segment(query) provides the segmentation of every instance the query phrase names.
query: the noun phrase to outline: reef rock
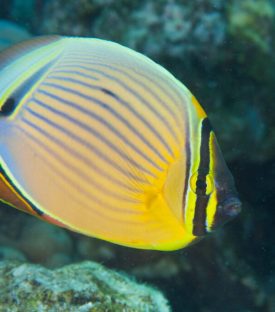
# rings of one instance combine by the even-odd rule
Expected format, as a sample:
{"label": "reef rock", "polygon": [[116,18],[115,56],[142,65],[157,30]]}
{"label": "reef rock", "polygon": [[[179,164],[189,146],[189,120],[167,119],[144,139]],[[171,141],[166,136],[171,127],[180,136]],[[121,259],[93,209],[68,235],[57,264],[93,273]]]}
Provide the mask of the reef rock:
{"label": "reef rock", "polygon": [[147,286],[139,284],[122,274],[109,270],[98,264],[91,262],[87,262],[66,266],[60,269],[54,270],[49,270],[41,266],[15,262],[2,261],[0,264],[0,311],[10,312],[25,311],[43,311],[47,312],[64,311],[68,312],[72,311],[87,312],[114,311],[140,312],[144,311],[149,312],[154,312],[158,311],[165,312],[170,310],[166,300],[160,292]]}

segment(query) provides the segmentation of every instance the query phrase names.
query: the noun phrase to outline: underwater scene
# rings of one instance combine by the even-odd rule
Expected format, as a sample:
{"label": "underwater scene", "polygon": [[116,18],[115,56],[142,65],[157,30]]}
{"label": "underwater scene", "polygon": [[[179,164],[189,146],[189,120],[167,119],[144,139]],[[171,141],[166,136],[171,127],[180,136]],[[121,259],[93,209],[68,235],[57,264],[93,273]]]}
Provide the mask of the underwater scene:
{"label": "underwater scene", "polygon": [[0,0],[0,312],[75,312],[275,312],[275,307],[275,60],[275,0]]}

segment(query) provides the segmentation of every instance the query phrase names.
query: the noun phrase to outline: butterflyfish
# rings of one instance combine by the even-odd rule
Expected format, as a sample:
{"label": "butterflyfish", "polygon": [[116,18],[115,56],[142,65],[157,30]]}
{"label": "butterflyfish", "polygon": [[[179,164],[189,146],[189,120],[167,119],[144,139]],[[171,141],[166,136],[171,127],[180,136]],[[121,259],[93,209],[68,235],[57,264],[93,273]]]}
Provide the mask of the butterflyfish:
{"label": "butterflyfish", "polygon": [[223,158],[207,115],[191,92],[169,72],[144,55],[116,43],[99,39],[52,36],[42,36],[18,44],[2,52],[0,58],[0,191],[1,201],[44,220],[83,234],[129,247],[162,250],[176,250],[191,244],[238,214],[241,206],[232,178]]}

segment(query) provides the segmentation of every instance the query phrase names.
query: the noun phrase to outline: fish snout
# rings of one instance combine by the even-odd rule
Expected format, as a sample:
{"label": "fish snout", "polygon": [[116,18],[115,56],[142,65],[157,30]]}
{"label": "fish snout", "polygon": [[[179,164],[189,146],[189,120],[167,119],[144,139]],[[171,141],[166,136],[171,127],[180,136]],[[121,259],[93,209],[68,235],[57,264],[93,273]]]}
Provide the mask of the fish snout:
{"label": "fish snout", "polygon": [[232,195],[229,195],[224,201],[219,204],[218,204],[214,222],[213,226],[213,230],[223,225],[237,216],[241,211],[241,209],[242,205],[240,200],[236,196]]}
{"label": "fish snout", "polygon": [[241,211],[241,209],[242,205],[240,200],[236,197],[228,197],[230,198],[226,199],[222,205],[222,209],[224,214],[230,218],[233,218],[237,216]]}

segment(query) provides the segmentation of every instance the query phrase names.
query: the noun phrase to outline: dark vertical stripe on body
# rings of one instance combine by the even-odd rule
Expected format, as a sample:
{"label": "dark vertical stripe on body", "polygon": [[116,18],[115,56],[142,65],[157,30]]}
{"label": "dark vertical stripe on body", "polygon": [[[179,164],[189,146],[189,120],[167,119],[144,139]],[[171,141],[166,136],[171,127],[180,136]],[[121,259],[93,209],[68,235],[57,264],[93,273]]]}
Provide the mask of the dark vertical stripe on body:
{"label": "dark vertical stripe on body", "polygon": [[[127,120],[121,115],[112,108],[111,105],[108,105],[104,102],[96,98],[71,89],[67,87],[56,84],[55,83],[45,82],[43,85],[51,87],[73,94],[82,98],[89,101],[94,104],[106,110],[122,123],[130,130],[148,147],[165,163],[167,163],[167,161],[153,145],[147,140],[143,134],[139,131]],[[68,105],[77,107],[80,110],[84,111],[90,115],[94,114],[89,110],[84,108],[72,102],[61,98],[56,95],[44,90],[39,90],[39,92],[43,93],[62,102],[71,103]],[[116,96],[117,101],[125,107],[131,111],[132,111],[131,107],[123,100],[117,97]],[[98,116],[98,120],[100,119],[102,123],[103,123],[107,126],[112,127],[113,130],[116,131],[117,135],[120,133],[100,116]],[[154,163],[152,163],[159,171],[163,170]],[[125,144],[128,144],[130,142],[124,137]],[[152,128],[151,124],[149,128]],[[149,158],[146,160],[150,161]],[[122,137],[122,134],[119,135]],[[155,128],[154,131],[155,133]]]}
{"label": "dark vertical stripe on body", "polygon": [[[72,186],[75,188],[79,188],[79,185],[74,182],[70,177],[65,175],[48,161],[45,157],[41,157],[45,165],[49,167],[50,170],[54,170],[63,180],[65,184]],[[120,213],[122,212],[127,215],[139,214],[139,212],[130,210],[122,209],[118,209],[121,207],[115,207],[101,201],[94,197],[89,199],[93,200],[96,203],[100,205],[109,209],[118,211]],[[22,127],[18,127],[18,130],[22,131],[27,137],[35,143],[41,148],[48,153],[52,153],[52,150],[48,148],[45,144],[31,135]],[[79,191],[77,197],[72,193],[66,194],[78,205],[85,207],[88,211],[90,208],[89,203],[86,198],[81,197]],[[104,209],[93,209],[93,213],[100,217],[114,221],[124,222],[121,217],[117,218],[112,218],[108,212],[104,214]],[[127,219],[127,224],[130,223],[134,225],[137,222],[132,222]],[[82,190],[80,191],[85,195],[88,193]],[[62,185],[56,184],[60,187]]]}
{"label": "dark vertical stripe on body", "polygon": [[[112,183],[119,185],[123,190],[124,188],[126,193],[133,194],[137,192],[137,190],[133,188],[126,183],[124,183],[104,171],[91,161],[83,156],[79,153],[68,146],[64,144],[64,142],[58,139],[54,136],[44,131],[39,128],[33,123],[23,118],[23,122],[36,130],[46,138],[50,140],[60,147],[91,168],[95,172],[103,177],[107,180],[112,181]],[[47,146],[32,135],[22,127],[19,130],[24,132],[27,137],[34,141],[43,149],[51,155],[54,155],[55,159],[64,164],[64,160],[55,152]],[[79,175],[79,177],[85,181],[85,174],[78,169],[77,172]],[[68,168],[72,168],[71,164]]]}
{"label": "dark vertical stripe on body", "polygon": [[[88,191],[87,192],[84,188],[80,188],[80,185],[73,180],[69,174],[69,170],[73,172],[80,177],[79,171],[76,164],[74,165],[65,159],[60,157],[55,151],[29,133],[25,129],[21,127],[20,130],[24,132],[27,137],[38,145],[40,149],[49,154],[53,156],[58,163],[68,168],[67,176],[59,169],[48,160],[44,153],[40,156],[44,163],[48,166],[50,170],[54,171],[61,179],[65,183],[69,185],[73,188],[78,190],[79,199],[81,198],[80,194],[86,196],[86,202],[88,198],[93,202],[109,208],[113,210],[116,210],[124,213],[128,213],[132,214],[133,212],[129,210],[121,209],[112,205],[108,204],[106,200],[107,197],[113,198],[111,197],[130,203],[139,203],[134,199],[124,197],[126,196],[121,196],[107,189],[102,185],[99,184],[93,179],[86,174],[83,174],[82,177],[85,182],[91,184],[97,191],[96,195],[94,195]],[[31,128],[34,125],[30,122],[26,122]],[[106,194],[102,197],[100,193]],[[104,198],[104,202],[99,198]]]}
{"label": "dark vertical stripe on body", "polygon": [[[177,120],[178,117],[167,103],[166,103],[152,90],[141,80],[137,79],[131,75],[126,71],[121,69],[116,66],[111,65],[98,62],[91,61],[91,58],[84,62],[83,63],[83,59],[80,59],[79,62],[94,66],[98,66],[101,67],[106,68],[114,72],[118,72],[119,73],[126,77],[127,77],[126,82],[128,78],[130,80],[143,89],[156,99],[157,101],[161,103],[163,107],[170,116]],[[161,119],[163,119],[163,117],[160,113],[143,98],[143,102],[156,114]],[[127,87],[123,82],[114,76],[110,76],[109,74],[105,73],[104,73],[109,79],[113,79],[118,82],[125,87]],[[93,70],[97,71],[97,69],[88,68],[86,69],[90,71]],[[137,94],[137,92],[132,89],[130,90],[134,93],[132,94]],[[151,83],[153,83],[156,85],[151,79]],[[160,85],[157,87],[161,89]]]}
{"label": "dark vertical stripe on body", "polygon": [[[171,81],[171,79],[167,79],[168,77],[163,78],[165,77],[162,75],[155,75],[155,72],[148,70],[148,72],[141,72],[136,68],[132,67],[134,68],[131,68],[132,71],[143,79],[145,79],[154,84],[160,89],[163,90],[163,86],[165,87],[170,86],[165,91],[172,100],[172,101],[179,110],[181,113],[182,111],[182,102],[186,102],[186,99],[183,98],[181,93],[179,91],[174,81]],[[62,60],[66,59],[70,61],[73,60],[72,64],[73,68],[78,66],[73,64],[77,61],[84,63],[83,62],[84,58],[80,58],[79,55],[80,54],[70,53]],[[86,63],[90,64],[94,63],[93,59],[90,54],[86,59]],[[100,58],[96,58],[100,62],[105,62],[105,60]],[[174,94],[177,98],[177,101],[174,96]],[[148,75],[148,74],[148,73],[152,75]]]}
{"label": "dark vertical stripe on body", "polygon": [[185,154],[186,158],[185,165],[185,176],[183,193],[182,202],[182,210],[184,216],[184,212],[186,208],[187,209],[186,205],[187,193],[189,181],[191,164],[191,159],[190,140],[190,126],[189,121],[187,118],[188,124],[187,123],[186,126],[185,133],[186,131],[185,139],[186,137],[185,150]]}
{"label": "dark vertical stripe on body", "polygon": [[[149,175],[152,175],[152,173],[141,165],[132,159],[131,159],[125,155],[124,151],[118,149],[117,146],[104,136],[98,131],[90,126],[91,125],[86,124],[64,112],[61,111],[39,100],[35,99],[34,98],[34,102],[38,105],[64,119],[71,122],[79,127],[83,130],[87,132],[91,135],[98,139],[111,149],[113,151],[126,161],[128,161],[137,168],[143,172]],[[136,150],[135,146],[133,145],[132,149]],[[143,156],[146,160],[143,153],[140,155]]]}
{"label": "dark vertical stripe on body", "polygon": [[[83,107],[78,104],[60,97],[54,94],[44,90],[39,90],[39,93],[46,95],[50,98],[54,99],[60,103],[76,109],[87,115],[91,118],[97,121],[107,128],[112,132],[115,133],[122,142],[134,150],[142,157],[157,169],[157,170],[162,171],[162,168],[157,165],[156,163],[140,150],[122,134],[115,128],[99,115],[90,110]],[[94,98],[90,98],[92,103],[99,106],[113,114],[116,118],[120,119],[119,114],[112,109],[105,103],[101,101]],[[128,124],[131,130],[133,128],[126,119],[126,127]],[[56,88],[58,87],[54,85],[49,85]]]}
{"label": "dark vertical stripe on body", "polygon": [[[169,132],[173,137],[172,128],[167,125],[167,121],[149,102],[142,96],[137,92],[131,88],[126,85],[128,84],[125,83],[120,79],[105,72],[104,71],[89,67],[88,68],[87,63],[83,62],[86,66],[77,64],[77,67],[88,71],[91,72],[99,74],[104,77],[110,80],[115,82],[122,88],[126,91],[133,96],[150,110],[153,114],[159,118],[166,127]],[[127,103],[127,108],[134,112],[137,117],[143,122],[158,139],[164,146],[171,156],[172,154],[173,156],[173,152],[171,149],[169,145],[164,139],[148,121],[141,115],[131,106],[130,107],[129,103],[124,100],[124,104]],[[97,64],[89,63],[88,65],[95,65]],[[72,64],[68,64],[66,65],[70,65]]]}
{"label": "dark vertical stripe on body", "polygon": [[[79,137],[73,133],[73,131],[67,129],[47,118],[41,115],[30,108],[26,108],[26,109],[29,113],[42,121],[46,124],[57,130],[58,130],[67,136],[78,142],[82,145],[89,149],[90,151],[94,153],[102,160],[112,167],[126,176],[133,178],[138,181],[142,183],[148,182],[144,180],[139,178],[140,177],[135,176],[130,172],[125,170],[111,159],[111,158],[104,154],[96,148],[96,146]],[[37,130],[42,131],[46,132],[44,130],[37,126],[33,124],[32,126]],[[24,120],[28,122],[26,118],[22,120]]]}
{"label": "dark vertical stripe on body", "polygon": [[[176,114],[175,113],[171,107],[159,97],[157,93],[152,90],[141,80],[137,79],[124,70],[120,68],[107,64],[91,62],[89,64],[96,66],[102,67],[119,73],[128,78],[126,80],[128,79],[132,81],[137,85],[143,89],[154,98],[157,102],[161,104],[168,114],[173,118],[175,123],[179,123],[178,115]],[[177,136],[173,131],[171,123],[162,116],[157,109],[156,109],[152,106],[150,104],[145,98],[142,98],[143,103],[144,103],[159,117],[164,123],[165,121],[169,124],[167,128],[175,140],[178,142],[178,140]],[[160,85],[157,87],[161,89]],[[151,83],[155,83],[152,81],[151,79]],[[138,94],[137,91],[136,94]]]}
{"label": "dark vertical stripe on body", "polygon": [[[189,179],[190,175],[191,161],[191,155],[190,144],[188,139],[186,139],[185,148],[185,155],[186,159],[185,164],[185,171],[184,188],[182,198],[182,212],[184,216],[184,211],[187,207],[186,206],[186,199],[188,187]],[[189,131],[187,126],[186,129],[186,138],[189,138]]]}
{"label": "dark vertical stripe on body", "polygon": [[207,188],[206,177],[209,173],[210,157],[209,140],[210,142],[210,132],[213,130],[207,117],[202,121],[201,132],[200,159],[200,162],[198,170],[198,174],[196,184],[196,196],[195,213],[193,221],[193,235],[197,236],[201,236],[206,234],[206,210],[208,203],[209,199],[209,195],[206,194]]}
{"label": "dark vertical stripe on body", "polygon": [[[54,69],[54,74],[67,74],[78,75],[84,78],[90,79],[96,81],[100,80],[99,79],[99,78],[89,75],[91,74],[86,74],[81,71],[77,70],[61,69]],[[48,76],[49,77],[53,76],[52,75],[52,74]]]}
{"label": "dark vertical stripe on body", "polygon": [[[62,164],[69,168],[68,171],[70,170],[80,177],[82,179],[92,184],[94,188],[96,188],[97,189],[99,193],[103,191],[103,193],[107,196],[109,195],[114,197],[114,198],[130,202],[137,202],[133,200],[125,197],[123,197],[104,187],[104,185],[100,185],[93,179],[85,173],[84,172],[82,176],[79,171],[79,170],[74,164],[67,161],[65,160],[67,159],[61,159],[55,151],[51,150],[51,152],[50,154],[54,155],[54,158]],[[29,122],[23,119],[29,126],[33,126]],[[69,177],[65,178],[68,179],[68,178]]]}

